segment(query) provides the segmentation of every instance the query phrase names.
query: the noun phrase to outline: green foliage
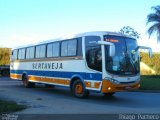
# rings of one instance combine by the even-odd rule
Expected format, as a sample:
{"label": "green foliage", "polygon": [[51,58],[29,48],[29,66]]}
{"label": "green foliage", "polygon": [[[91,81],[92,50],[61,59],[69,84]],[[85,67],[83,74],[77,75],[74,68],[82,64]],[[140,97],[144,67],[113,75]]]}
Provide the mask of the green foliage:
{"label": "green foliage", "polygon": [[160,75],[160,53],[153,53],[153,55],[151,59],[149,57],[148,53],[141,52],[140,54],[141,58],[141,61],[148,65],[150,67],[157,72],[155,73]]}
{"label": "green foliage", "polygon": [[19,111],[25,109],[26,109],[27,106],[23,105],[18,105],[17,103],[10,101],[8,101],[0,100],[0,111],[1,115],[3,113],[9,113]]}
{"label": "green foliage", "polygon": [[147,90],[160,90],[160,75],[145,75],[141,76],[140,86],[141,85],[140,89]]}
{"label": "green foliage", "polygon": [[0,48],[0,65],[5,65],[10,64],[10,55],[11,49],[9,48]]}
{"label": "green foliage", "polygon": [[157,37],[157,43],[160,43],[160,5],[158,5],[151,8],[155,11],[154,12],[149,14],[147,17],[147,26],[150,22],[151,24],[147,32],[148,32],[149,36],[149,37],[154,33],[156,33]]}
{"label": "green foliage", "polygon": [[129,26],[125,26],[119,31],[123,34],[128,35],[136,39],[140,38],[140,34],[131,27]]}

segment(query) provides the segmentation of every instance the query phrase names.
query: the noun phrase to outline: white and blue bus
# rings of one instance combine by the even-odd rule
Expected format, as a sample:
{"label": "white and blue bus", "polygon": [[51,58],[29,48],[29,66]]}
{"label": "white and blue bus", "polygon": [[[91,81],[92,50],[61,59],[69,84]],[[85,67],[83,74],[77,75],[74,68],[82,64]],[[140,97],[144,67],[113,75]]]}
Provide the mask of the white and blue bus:
{"label": "white and blue bus", "polygon": [[139,46],[138,47],[136,39],[130,37],[120,33],[101,31],[96,32],[89,32],[78,34],[71,38],[63,39],[58,39],[46,41],[40,43],[16,48],[12,50],[11,60],[10,67],[10,77],[13,79],[17,79],[22,80],[25,87],[35,87],[35,83],[42,83],[47,86],[54,85],[69,87],[73,95],[77,97],[85,97],[89,95],[89,91],[95,91],[103,93],[107,96],[111,96],[116,92],[129,90],[132,89],[136,89],[140,87],[140,57],[138,49],[142,48],[145,49],[149,49],[150,57],[152,54],[151,48]]}

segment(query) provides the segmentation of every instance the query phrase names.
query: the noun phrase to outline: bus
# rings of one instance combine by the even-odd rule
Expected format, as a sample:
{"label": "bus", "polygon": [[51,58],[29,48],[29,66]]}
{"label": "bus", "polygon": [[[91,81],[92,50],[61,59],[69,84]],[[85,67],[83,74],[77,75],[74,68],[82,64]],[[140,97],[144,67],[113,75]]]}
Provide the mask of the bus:
{"label": "bus", "polygon": [[22,80],[24,86],[27,88],[35,87],[35,83],[41,83],[46,85],[46,87],[53,86],[61,86],[68,87],[73,95],[76,97],[83,98],[88,96],[89,92],[93,91],[102,93],[106,96],[112,96],[114,93],[124,91],[138,89],[140,86],[140,58],[139,49],[147,49],[151,58],[152,52],[151,48],[143,46],[138,46],[137,40],[129,36],[120,33],[103,31],[97,31],[95,32],[87,32],[74,35],[73,37],[50,40],[41,42],[37,44],[23,46],[12,49],[11,57],[10,70],[10,78],[15,79]]}

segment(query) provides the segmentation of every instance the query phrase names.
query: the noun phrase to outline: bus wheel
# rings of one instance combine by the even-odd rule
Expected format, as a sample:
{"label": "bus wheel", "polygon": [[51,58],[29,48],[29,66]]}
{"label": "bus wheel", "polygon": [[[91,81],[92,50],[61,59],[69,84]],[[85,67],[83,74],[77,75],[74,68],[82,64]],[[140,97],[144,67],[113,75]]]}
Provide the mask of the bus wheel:
{"label": "bus wheel", "polygon": [[116,92],[111,92],[109,93],[103,93],[105,97],[110,97],[114,95],[115,93]]}
{"label": "bus wheel", "polygon": [[77,80],[73,83],[72,88],[72,94],[76,97],[80,98],[84,98],[88,97],[89,93],[89,91],[85,90],[85,88],[83,84],[80,80]]}
{"label": "bus wheel", "polygon": [[23,84],[26,88],[30,88],[35,87],[35,83],[33,83],[29,82],[27,76],[25,74],[22,79],[23,83]]}

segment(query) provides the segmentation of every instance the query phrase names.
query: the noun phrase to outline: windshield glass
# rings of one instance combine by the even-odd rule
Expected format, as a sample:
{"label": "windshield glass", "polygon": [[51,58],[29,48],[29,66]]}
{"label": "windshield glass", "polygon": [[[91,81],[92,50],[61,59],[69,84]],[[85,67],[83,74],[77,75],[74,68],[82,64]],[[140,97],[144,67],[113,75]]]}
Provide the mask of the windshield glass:
{"label": "windshield glass", "polygon": [[107,35],[103,37],[105,41],[114,43],[116,51],[115,52],[115,56],[111,57],[108,53],[109,53],[109,46],[105,46],[106,66],[106,68],[107,72],[112,73],[110,74],[125,75],[131,75],[136,74],[140,72],[139,61],[139,54],[137,50],[137,41],[134,39],[125,37],[115,36]]}

